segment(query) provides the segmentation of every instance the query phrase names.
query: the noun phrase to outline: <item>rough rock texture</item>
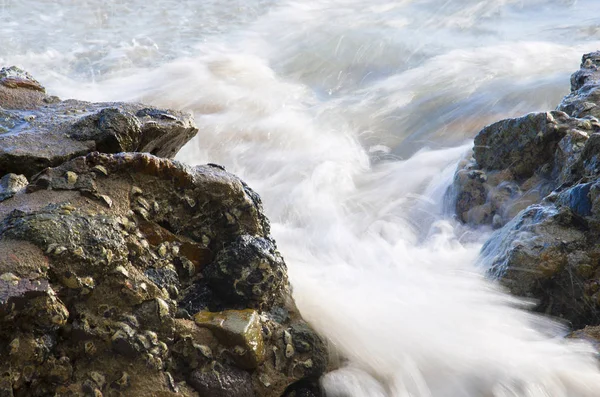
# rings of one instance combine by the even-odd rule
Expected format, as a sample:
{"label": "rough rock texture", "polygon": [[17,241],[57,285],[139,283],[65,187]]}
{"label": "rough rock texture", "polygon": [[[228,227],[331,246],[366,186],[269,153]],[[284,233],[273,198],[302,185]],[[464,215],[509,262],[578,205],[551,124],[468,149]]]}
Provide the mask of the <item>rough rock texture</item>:
{"label": "rough rock texture", "polygon": [[[23,174],[28,178],[47,167],[57,166],[70,159],[95,151],[108,153],[131,152],[135,151],[151,153],[158,156],[172,158],[184,144],[197,133],[191,114],[176,111],[156,109],[140,104],[114,103],[92,103],[74,100],[61,101],[57,98],[45,96],[43,87],[24,72],[14,68],[0,70],[0,176],[9,173]],[[30,95],[44,95],[40,101],[31,100]]]}
{"label": "rough rock texture", "polygon": [[564,184],[572,183],[577,177],[580,168],[581,154],[589,138],[600,130],[600,122],[595,119],[577,119],[559,110],[545,113],[534,113],[515,119],[504,120],[486,127],[476,136],[473,157],[462,163],[456,174],[452,188],[449,192],[456,213],[461,221],[473,225],[490,225],[496,228],[501,227],[529,205],[537,203],[555,189]]}
{"label": "rough rock texture", "polygon": [[[269,232],[269,223],[263,213],[260,198],[242,180],[214,165],[191,167],[146,153],[91,153],[70,159],[71,154],[58,158],[48,149],[49,157],[61,163],[35,174],[27,185],[25,177],[10,173],[0,180],[0,358],[0,395],[15,396],[270,396],[296,395],[298,390],[311,390],[329,363],[327,344],[302,320],[291,297],[285,264]],[[52,124],[52,118],[63,120],[62,114],[51,116],[72,101],[65,101],[51,108],[37,108],[38,116],[50,124],[38,124],[28,135],[21,132],[29,126],[14,126],[7,134],[15,145],[29,136],[68,130],[71,136],[62,135],[62,141],[90,143],[83,153],[93,149],[136,149],[154,147],[163,155],[173,155],[183,135],[171,134],[168,142],[163,133],[181,128],[178,116],[138,105],[109,106],[86,104],[87,116],[64,115],[65,124]],[[16,169],[11,161],[4,170],[31,174],[36,168]],[[152,127],[144,127],[145,116],[156,122]],[[36,146],[27,146],[30,156],[36,156]]]}
{"label": "rough rock texture", "polygon": [[6,109],[30,109],[35,108],[44,103],[51,103],[59,98],[54,97],[50,97],[46,95],[44,87],[30,75],[26,72],[14,66],[0,69],[0,106]]}
{"label": "rough rock texture", "polygon": [[484,128],[475,139],[474,156],[461,164],[448,194],[453,198],[457,215],[462,221],[477,225],[488,224],[498,228],[482,250],[483,261],[489,268],[490,275],[496,278],[514,294],[535,299],[538,303],[536,310],[568,320],[575,328],[600,324],[600,134],[599,109],[600,53],[584,54],[581,67],[571,78],[571,92],[554,112],[532,114],[516,119],[505,120]]}

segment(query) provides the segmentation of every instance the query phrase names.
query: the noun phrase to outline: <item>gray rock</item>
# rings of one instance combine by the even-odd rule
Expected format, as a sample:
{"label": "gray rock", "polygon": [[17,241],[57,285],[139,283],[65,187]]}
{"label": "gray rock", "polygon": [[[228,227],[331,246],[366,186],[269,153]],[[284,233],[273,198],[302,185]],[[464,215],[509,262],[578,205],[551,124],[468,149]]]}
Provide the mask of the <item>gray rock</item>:
{"label": "gray rock", "polygon": [[593,53],[583,54],[582,61],[579,70],[571,75],[571,91],[574,93],[586,85],[596,86],[600,81],[600,73],[598,73],[598,68],[600,65],[600,52],[591,52]]}
{"label": "gray rock", "polygon": [[30,75],[26,72],[14,66],[10,67],[4,67],[0,69],[0,110],[5,109],[33,109],[44,103],[50,103],[56,101],[57,97],[50,97],[46,95],[44,87]]}
{"label": "gray rock", "polygon": [[[459,167],[451,191],[457,215],[461,221],[477,225],[486,224],[491,216],[494,228],[499,228],[482,248],[482,261],[487,266],[490,277],[496,278],[514,294],[535,299],[537,311],[563,318],[575,327],[600,324],[600,247],[597,242],[600,237],[600,123],[597,117],[600,116],[600,52],[583,55],[581,69],[571,77],[571,92],[560,104],[557,111],[527,115],[521,118],[505,120],[483,129],[475,139],[474,158]],[[508,188],[502,195],[501,187]],[[486,176],[474,178],[468,175]],[[483,212],[486,216],[477,218]]]}
{"label": "gray rock", "polygon": [[24,190],[28,184],[28,181],[26,177],[22,175],[18,175],[10,173],[12,174],[7,174],[0,179],[0,202],[1,202],[12,197],[19,192]]}
{"label": "gray rock", "polygon": [[491,277],[496,278],[515,295],[536,299],[538,303],[535,309],[541,312],[566,319],[576,327],[597,323],[600,319],[597,309],[597,299],[589,287],[598,264],[593,259],[597,254],[597,248],[588,238],[589,229],[586,222],[566,207],[557,209],[553,206],[533,205],[523,211],[488,240],[482,250],[482,259]]}
{"label": "gray rock", "polygon": [[597,69],[600,62],[600,51],[583,55],[580,70],[574,73],[571,77],[571,93],[565,97],[557,109],[565,112],[571,116],[580,118],[587,117],[599,118],[600,114],[600,107],[598,106],[600,99],[600,94],[598,82],[600,81],[600,71]]}
{"label": "gray rock", "polygon": [[489,225],[495,228],[501,227],[529,205],[538,203],[554,189],[571,185],[583,177],[592,177],[600,173],[600,166],[597,159],[600,123],[596,118],[588,114],[578,113],[562,107],[569,101],[574,103],[582,91],[594,88],[599,77],[596,70],[597,55],[584,56],[584,64],[590,66],[574,77],[574,87],[580,87],[567,98],[557,111],[529,114],[519,118],[503,120],[483,128],[475,138],[472,158],[459,167],[447,196],[459,220],[472,225]]}
{"label": "gray rock", "polygon": [[47,167],[55,167],[70,159],[95,151],[111,153],[140,151],[147,152],[164,157],[173,157],[181,147],[193,137],[197,132],[191,115],[180,112],[150,108],[141,104],[109,103],[91,103],[73,100],[67,100],[27,111],[17,110],[4,110],[6,122],[2,124],[6,132],[0,135],[0,174],[12,172],[30,177]]}
{"label": "gray rock", "polygon": [[198,370],[193,373],[189,382],[192,387],[202,396],[221,397],[252,397],[256,396],[252,386],[252,382],[250,374],[242,370],[227,366],[214,366],[211,368],[207,368],[203,370]]}
{"label": "gray rock", "polygon": [[482,170],[488,170],[495,171],[508,169],[517,178],[527,178],[533,175],[536,169],[552,159],[558,143],[564,136],[567,128],[562,128],[561,122],[565,122],[569,118],[566,114],[559,112],[549,112],[547,113],[533,113],[520,118],[503,120],[486,127],[476,135],[474,146],[474,157],[476,162]]}

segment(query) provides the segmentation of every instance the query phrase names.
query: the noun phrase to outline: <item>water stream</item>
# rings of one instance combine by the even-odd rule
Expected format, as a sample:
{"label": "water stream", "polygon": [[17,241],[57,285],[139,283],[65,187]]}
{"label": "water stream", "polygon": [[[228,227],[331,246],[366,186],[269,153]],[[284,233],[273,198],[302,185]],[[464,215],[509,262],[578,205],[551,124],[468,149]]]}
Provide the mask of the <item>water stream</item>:
{"label": "water stream", "polygon": [[178,159],[193,164],[216,162],[242,177],[262,196],[278,245],[287,261],[295,298],[304,316],[347,358],[343,368],[325,376],[322,382],[329,396],[338,397],[555,397],[600,396],[600,372],[590,347],[561,338],[566,331],[559,323],[527,313],[525,303],[509,296],[484,277],[476,260],[489,231],[467,229],[444,212],[444,194],[459,160],[467,153],[479,128],[493,121],[534,111],[553,109],[569,90],[569,75],[578,68],[581,54],[600,49],[600,2],[593,0],[203,0],[118,0],[101,2],[85,0],[0,0],[0,65],[18,65],[33,74],[55,95],[95,101],[132,100],[192,111],[201,133],[180,152]]}

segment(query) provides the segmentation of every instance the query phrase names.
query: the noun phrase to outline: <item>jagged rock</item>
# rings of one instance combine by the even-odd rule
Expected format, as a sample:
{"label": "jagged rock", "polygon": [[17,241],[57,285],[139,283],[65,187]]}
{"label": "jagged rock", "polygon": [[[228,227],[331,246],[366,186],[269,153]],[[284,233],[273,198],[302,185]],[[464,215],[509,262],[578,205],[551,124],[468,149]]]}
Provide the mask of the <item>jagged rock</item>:
{"label": "jagged rock", "polygon": [[568,116],[560,112],[549,112],[547,113],[533,113],[520,118],[503,120],[486,127],[477,134],[474,143],[474,159],[482,170],[498,171],[507,169],[518,179],[529,178],[537,168],[551,160],[558,143],[565,135],[566,129],[563,123],[568,120]]}
{"label": "jagged rock", "polygon": [[496,278],[514,294],[538,300],[536,310],[569,320],[575,326],[597,323],[600,319],[597,313],[598,302],[594,292],[588,288],[595,277],[595,272],[599,264],[596,259],[600,252],[588,238],[589,229],[585,220],[565,207],[558,209],[553,206],[533,205],[522,212],[488,240],[482,250],[482,254],[492,276]]}
{"label": "jagged rock", "polygon": [[593,53],[583,54],[582,61],[579,70],[571,75],[571,91],[574,93],[586,85],[595,86],[600,82],[600,74],[598,74],[598,66],[600,66],[600,52],[591,52]]}
{"label": "jagged rock", "polygon": [[44,88],[27,73],[16,67],[0,69],[0,176],[9,173],[23,174],[30,177],[48,167],[55,167],[70,159],[95,151],[108,153],[129,152],[147,152],[163,157],[172,158],[184,144],[188,142],[197,132],[191,115],[183,112],[153,108],[140,104],[118,103],[92,103],[74,100],[61,101],[54,97],[46,97]]}
{"label": "jagged rock", "polygon": [[13,196],[19,192],[25,189],[28,184],[28,180],[22,175],[17,175],[10,173],[12,174],[7,174],[0,178],[0,202],[5,200]]}
{"label": "jagged rock", "polygon": [[7,132],[0,135],[0,174],[11,173],[23,174],[29,177],[47,167],[55,167],[72,158],[96,151],[112,153],[132,151],[148,152],[165,157],[173,157],[180,148],[196,134],[197,130],[194,126],[191,116],[180,112],[152,109],[140,104],[106,103],[95,104],[72,100],[68,100],[25,112],[17,110],[3,112],[10,113],[9,124],[3,123]]}
{"label": "jagged rock", "polygon": [[285,271],[285,266],[282,259],[271,240],[247,235],[241,235],[230,246],[220,251],[213,262],[207,267],[204,274],[208,282],[222,299],[235,305],[241,305],[259,308],[271,302],[283,303],[281,291],[286,282]]}
{"label": "jagged rock", "polygon": [[598,91],[600,78],[600,74],[598,70],[598,66],[600,59],[599,51],[583,55],[580,70],[574,73],[571,77],[571,93],[565,97],[557,109],[567,113],[572,117],[597,119],[600,115],[600,109],[598,106],[600,99],[600,92]]}
{"label": "jagged rock", "polygon": [[[9,371],[20,374],[12,384],[15,395],[37,396],[72,393],[139,396],[152,392],[164,396],[227,395],[278,397],[292,384],[304,379],[317,379],[328,367],[328,351],[324,342],[301,318],[291,298],[285,263],[278,253],[259,196],[235,176],[214,165],[192,167],[144,153],[91,153],[37,173],[24,190],[0,203],[0,253],[8,252],[14,257],[0,258],[0,268],[11,287],[0,283],[0,297],[6,295],[0,311],[22,301],[28,309],[4,313],[0,321],[15,319],[10,327],[0,327],[0,357],[10,355],[11,349],[45,349],[40,361],[31,361],[31,354],[14,354],[9,362],[0,362],[0,374]],[[42,344],[30,335],[47,337],[50,342]],[[37,292],[32,286],[35,281],[48,288]],[[185,319],[194,314],[198,323]]]}
{"label": "jagged rock", "polygon": [[595,135],[589,127],[584,130],[574,129],[568,131],[564,137],[559,143],[555,153],[554,164],[554,175],[556,175],[556,185],[558,186],[570,182],[580,174],[579,170],[580,166],[580,156],[588,140]]}
{"label": "jagged rock", "polygon": [[63,303],[58,298],[46,279],[29,279],[21,278],[12,273],[3,273],[0,277],[0,323],[5,330],[11,330],[16,327],[28,330],[52,331],[58,329],[66,323],[69,314]]}
{"label": "jagged rock", "polygon": [[476,169],[477,165],[473,162],[469,162],[462,168],[457,171],[452,186],[447,190],[446,199],[452,203],[452,208],[460,221],[474,226],[483,225],[491,225],[495,228],[501,227],[509,221],[521,211],[530,205],[539,202],[543,196],[551,191],[553,185],[548,179],[538,175],[534,175],[518,184],[515,177],[509,170],[495,171],[484,171]]}
{"label": "jagged rock", "polygon": [[[471,205],[457,206],[457,214],[462,221],[473,219],[463,216],[476,210],[480,206],[491,205],[493,217],[501,217],[496,227],[502,227],[494,233],[482,248],[482,258],[491,277],[496,278],[514,294],[534,299],[537,303],[535,310],[566,319],[574,327],[600,324],[600,285],[600,161],[598,157],[600,138],[600,124],[596,118],[600,72],[597,67],[600,57],[600,53],[584,54],[581,70],[572,75],[572,93],[565,98],[556,112],[544,114],[531,115],[517,120],[503,122],[497,127],[484,129],[476,141],[491,146],[484,150],[475,148],[475,159],[462,166],[470,172],[486,173],[487,178],[478,186],[487,192],[486,201],[480,200]],[[531,194],[532,204],[518,212],[506,213],[496,206],[492,192],[501,185],[492,179],[499,173],[505,173],[504,184],[510,183],[516,197],[523,197],[524,192],[537,192],[537,197]],[[453,188],[457,193],[472,188],[457,176]],[[512,138],[517,143],[507,147],[513,149],[511,153],[503,149]],[[518,124],[527,128],[512,128]],[[493,158],[493,153],[498,153],[498,158]],[[527,121],[530,116],[535,123]],[[532,152],[535,157],[527,158]]]}
{"label": "jagged rock", "polygon": [[248,309],[244,310],[229,310],[215,313],[204,311],[197,313],[194,318],[197,325],[210,329],[224,346],[233,348],[234,355],[234,359],[241,368],[250,369],[254,369],[264,361],[265,352],[261,322],[258,314],[255,310]]}
{"label": "jagged rock", "polygon": [[490,225],[496,228],[502,227],[522,210],[533,204],[538,203],[554,189],[574,183],[584,175],[598,175],[600,168],[596,170],[596,150],[600,129],[600,122],[593,117],[577,118],[562,111],[553,111],[544,113],[533,113],[519,118],[503,120],[486,127],[479,132],[474,141],[473,157],[462,163],[456,173],[452,187],[448,190],[447,199],[453,203],[453,208],[459,220],[472,225]]}
{"label": "jagged rock", "polygon": [[[44,103],[50,103],[58,99],[55,97],[50,97],[45,94],[45,88],[28,73],[14,66],[8,68],[4,67],[0,70],[0,108],[9,109],[32,109],[37,107]],[[3,133],[2,129],[0,126],[0,133]],[[3,114],[0,117],[5,117]]]}

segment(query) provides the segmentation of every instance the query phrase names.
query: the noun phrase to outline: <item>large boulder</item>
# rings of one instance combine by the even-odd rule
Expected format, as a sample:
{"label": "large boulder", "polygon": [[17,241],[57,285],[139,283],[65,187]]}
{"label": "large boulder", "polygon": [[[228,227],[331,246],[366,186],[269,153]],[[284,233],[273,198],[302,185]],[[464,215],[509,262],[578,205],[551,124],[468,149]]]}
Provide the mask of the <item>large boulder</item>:
{"label": "large boulder", "polygon": [[505,120],[484,128],[475,139],[474,155],[460,165],[448,195],[452,199],[457,216],[461,221],[475,225],[490,225],[498,229],[482,248],[482,261],[491,277],[496,279],[515,295],[531,298],[536,303],[535,310],[564,319],[575,328],[600,324],[600,159],[600,122],[596,113],[600,99],[597,95],[600,79],[600,53],[584,54],[580,71],[571,76],[572,92],[565,98],[556,111],[532,114],[516,119]]}
{"label": "large boulder", "polygon": [[571,78],[571,93],[564,98],[557,110],[543,113],[533,113],[517,118],[503,120],[485,127],[475,137],[473,150],[459,166],[452,185],[448,191],[447,198],[460,221],[475,226],[501,227],[530,205],[538,203],[553,191],[560,191],[576,184],[584,178],[591,180],[600,176],[600,162],[598,155],[600,140],[600,107],[600,97],[596,98],[600,77],[598,66],[600,62],[600,52],[583,55],[581,67]]}
{"label": "large boulder", "polygon": [[[600,129],[598,120],[573,118],[563,112],[555,111],[544,113],[533,113],[520,118],[504,120],[486,127],[476,135],[472,156],[462,163],[456,173],[452,187],[448,190],[448,197],[459,220],[475,226],[490,225],[496,228],[501,227],[530,205],[538,203],[553,190],[563,185],[571,183],[580,176],[582,153],[591,152],[590,147]],[[586,163],[587,168],[592,167]]]}
{"label": "large boulder", "polygon": [[[327,351],[321,338],[302,320],[291,298],[285,265],[269,232],[269,223],[264,216],[259,197],[239,179],[216,166],[187,167],[176,162],[141,153],[104,154],[92,153],[39,173],[26,188],[0,204],[0,251],[11,253],[0,260],[0,346],[7,346],[2,353],[15,357],[0,372],[8,371],[21,381],[12,384],[16,395],[41,395],[86,389],[92,372],[106,381],[94,387],[104,393],[119,388],[127,395],[140,395],[150,382],[157,390],[184,395],[194,389],[207,395],[237,395],[280,396],[290,384],[307,378],[316,379],[327,369]],[[50,338],[51,342],[39,363],[19,351],[22,339]],[[68,362],[68,376],[57,380],[49,372],[57,369],[47,361]],[[221,389],[220,378],[232,380],[235,393]],[[127,386],[114,386],[126,371]],[[129,362],[144,362],[138,367],[128,367]],[[34,371],[23,381],[23,371]]]}
{"label": "large boulder", "polygon": [[[54,114],[74,102],[67,101],[34,110],[47,124],[24,125],[4,135],[16,144],[27,137],[55,133],[64,140],[88,145],[79,157],[75,152],[20,170],[10,161],[4,171],[25,173],[31,180],[10,172],[0,179],[0,358],[0,396],[63,396],[258,396],[275,397],[311,389],[328,366],[328,349],[323,339],[302,319],[292,299],[285,264],[270,233],[270,225],[263,212],[260,197],[241,180],[217,165],[192,167],[147,153],[86,153],[90,150],[139,150],[156,147],[159,154],[172,156],[180,145],[166,140],[165,133],[178,143],[177,128],[191,128],[174,112],[165,113],[142,105],[86,104],[86,116]],[[32,157],[41,148],[25,145]],[[52,125],[72,131],[68,138]]]}

